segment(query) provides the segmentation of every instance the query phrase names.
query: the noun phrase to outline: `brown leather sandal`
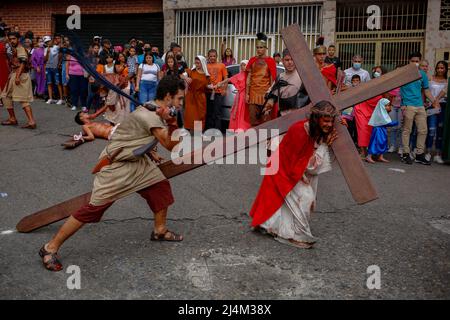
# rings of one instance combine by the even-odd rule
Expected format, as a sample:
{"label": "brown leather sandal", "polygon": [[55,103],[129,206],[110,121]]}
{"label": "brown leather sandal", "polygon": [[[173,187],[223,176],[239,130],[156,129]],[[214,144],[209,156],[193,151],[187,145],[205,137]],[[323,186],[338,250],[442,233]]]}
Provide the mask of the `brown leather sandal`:
{"label": "brown leather sandal", "polygon": [[[63,269],[63,265],[61,263],[58,258],[57,253],[52,253],[48,252],[45,248],[45,243],[40,250],[39,254],[46,269],[52,271],[60,271]],[[51,259],[46,262],[45,263],[44,257],[50,255]]]}
{"label": "brown leather sandal", "polygon": [[167,230],[163,233],[155,233],[154,231],[152,232],[150,240],[153,241],[167,241],[178,242],[183,240],[183,239],[182,235],[180,235],[168,230]]}
{"label": "brown leather sandal", "polygon": [[36,129],[37,125],[35,124],[26,124],[28,125],[21,126],[21,128],[26,129]]}
{"label": "brown leather sandal", "polygon": [[17,120],[15,121],[11,121],[9,118],[8,120],[1,122],[1,125],[7,126],[9,125],[13,126],[17,126],[18,124]]}

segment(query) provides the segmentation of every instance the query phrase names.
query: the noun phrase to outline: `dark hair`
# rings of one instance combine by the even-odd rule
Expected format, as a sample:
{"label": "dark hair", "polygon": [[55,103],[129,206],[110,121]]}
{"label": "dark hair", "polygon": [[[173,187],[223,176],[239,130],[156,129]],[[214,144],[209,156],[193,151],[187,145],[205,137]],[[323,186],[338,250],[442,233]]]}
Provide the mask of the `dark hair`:
{"label": "dark hair", "polygon": [[111,41],[108,39],[102,39],[101,44],[102,42],[102,45],[106,44],[106,43],[111,45]]}
{"label": "dark hair", "polygon": [[332,48],[330,47],[335,48],[337,47],[333,44],[329,45],[328,48]]}
{"label": "dark hair", "polygon": [[12,32],[8,32],[7,36],[10,37],[12,36],[18,39],[20,39],[20,33],[18,32],[10,31]]}
{"label": "dark hair", "polygon": [[448,63],[446,61],[440,60],[442,61],[438,61],[435,68],[435,73],[437,73],[437,68],[439,64],[442,64],[444,67],[445,68],[444,77],[447,78],[448,74]]}
{"label": "dark hair", "polygon": [[155,59],[153,55],[153,53],[146,51],[144,55],[143,64],[144,64],[148,63],[146,62],[146,58],[147,56],[151,56],[152,58],[152,63],[155,63]]}
{"label": "dark hair", "polygon": [[174,71],[176,72],[178,69],[178,63],[176,58],[172,55],[166,55],[165,60],[165,64],[167,69],[165,70],[172,70],[169,68],[168,61],[170,59],[172,59],[174,61],[174,65],[173,70]]}
{"label": "dark hair", "polygon": [[171,51],[175,48],[180,48],[182,47],[178,44],[174,42],[173,41],[170,45],[170,51]]}
{"label": "dark hair", "polygon": [[419,57],[417,58],[422,59],[422,54],[419,52],[413,52],[409,54],[408,59],[409,60],[415,57]]}
{"label": "dark hair", "polygon": [[122,52],[118,52],[120,53],[117,53],[116,57],[116,61],[119,61],[120,54],[121,55],[124,57],[125,61],[125,64],[127,59],[127,58],[125,54]]}
{"label": "dark hair", "polygon": [[31,40],[34,36],[33,32],[30,30],[29,30],[25,33],[24,38],[27,38]]}
{"label": "dark hair", "polygon": [[328,101],[322,100],[315,104],[311,109],[311,113],[309,117],[309,135],[315,142],[320,143],[321,140],[326,138],[326,134],[321,130],[319,123],[319,119],[323,117],[332,117],[334,118],[337,114],[335,106]]}
{"label": "dark hair", "polygon": [[231,51],[231,56],[230,56],[232,60],[234,57],[233,52],[231,48],[226,48],[223,53],[222,57],[222,61],[226,61],[227,57],[226,55],[226,51],[229,50]]}
{"label": "dark hair", "polygon": [[76,123],[80,125],[84,125],[84,123],[81,119],[80,117],[82,113],[82,111],[79,111],[75,116],[74,120],[75,120]]}
{"label": "dark hair", "polygon": [[105,62],[106,60],[106,59],[111,58],[114,60],[114,54],[110,53],[107,53],[105,57]]}
{"label": "dark hair", "polygon": [[383,66],[379,65],[378,66],[374,66],[372,69],[372,73],[374,73],[376,69],[381,69],[381,73],[384,74],[388,73],[387,72],[387,71]]}
{"label": "dark hair", "polygon": [[273,54],[273,58],[275,58],[277,56],[281,57],[281,54],[278,52],[277,52]]}
{"label": "dark hair", "polygon": [[289,55],[290,57],[290,53],[288,49],[286,47],[282,52],[282,54],[283,58]]}
{"label": "dark hair", "polygon": [[215,49],[211,49],[208,51],[208,55],[209,57],[210,53],[216,53],[216,57],[217,55],[217,50]]}
{"label": "dark hair", "polygon": [[185,84],[183,80],[181,80],[175,76],[171,75],[166,75],[168,76],[165,76],[160,80],[158,85],[155,99],[158,100],[163,100],[166,96],[169,93],[172,97],[176,95],[177,94],[179,90],[185,90]]}
{"label": "dark hair", "polygon": [[63,35],[59,33],[55,33],[53,38],[58,37],[62,38],[63,36]]}
{"label": "dark hair", "polygon": [[361,82],[361,78],[358,74],[354,74],[351,79],[352,82],[354,79],[359,79]]}

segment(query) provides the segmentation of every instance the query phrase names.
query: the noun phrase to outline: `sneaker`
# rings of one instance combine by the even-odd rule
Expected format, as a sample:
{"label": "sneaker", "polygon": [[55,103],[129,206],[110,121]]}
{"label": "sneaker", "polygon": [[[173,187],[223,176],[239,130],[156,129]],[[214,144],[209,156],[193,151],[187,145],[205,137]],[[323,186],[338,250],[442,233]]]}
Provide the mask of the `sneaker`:
{"label": "sneaker", "polygon": [[61,105],[65,103],[64,102],[62,99],[59,99],[56,103],[57,105]]}
{"label": "sneaker", "polygon": [[425,154],[425,158],[427,161],[431,161],[432,156],[430,155],[432,154],[429,153]]}
{"label": "sneaker", "polygon": [[403,153],[403,148],[401,147],[399,147],[398,152],[399,155],[402,155]]}
{"label": "sneaker", "polygon": [[403,153],[401,159],[401,161],[405,163],[405,164],[409,164],[409,165],[413,164],[413,160],[409,154],[407,153]]}
{"label": "sneaker", "polygon": [[88,113],[89,109],[88,111],[87,107],[82,107],[82,112],[84,113]]}
{"label": "sneaker", "polygon": [[48,104],[53,104],[57,101],[56,100],[50,99],[45,103]]}
{"label": "sneaker", "polygon": [[394,153],[396,150],[395,146],[391,145],[388,150],[388,153]]}
{"label": "sneaker", "polygon": [[77,109],[76,105],[75,107],[74,105],[71,109],[72,111],[76,111]]}
{"label": "sneaker", "polygon": [[433,159],[433,161],[439,164],[444,164],[444,162],[441,156],[439,155],[435,155]]}
{"label": "sneaker", "polygon": [[415,160],[416,163],[420,163],[425,165],[429,165],[432,163],[426,159],[426,157],[423,153],[421,154],[417,154]]}

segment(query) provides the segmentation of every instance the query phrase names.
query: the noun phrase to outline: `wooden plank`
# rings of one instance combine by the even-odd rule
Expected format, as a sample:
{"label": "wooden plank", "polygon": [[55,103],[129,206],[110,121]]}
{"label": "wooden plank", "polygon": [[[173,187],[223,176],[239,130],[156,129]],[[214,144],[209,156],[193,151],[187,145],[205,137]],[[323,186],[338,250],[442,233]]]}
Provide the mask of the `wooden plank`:
{"label": "wooden plank", "polygon": [[80,208],[89,202],[91,192],[89,192],[58,204],[49,208],[45,209],[31,215],[27,216],[20,220],[16,227],[18,232],[26,233],[48,225],[66,218],[75,212]]}

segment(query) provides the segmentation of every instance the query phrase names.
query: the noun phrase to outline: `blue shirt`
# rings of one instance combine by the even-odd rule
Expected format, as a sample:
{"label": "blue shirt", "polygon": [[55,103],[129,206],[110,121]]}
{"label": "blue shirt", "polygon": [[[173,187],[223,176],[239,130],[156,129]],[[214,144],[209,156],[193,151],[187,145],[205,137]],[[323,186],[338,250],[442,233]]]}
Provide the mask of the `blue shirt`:
{"label": "blue shirt", "polygon": [[402,86],[400,90],[402,101],[401,106],[424,106],[424,103],[422,93],[422,89],[429,89],[429,83],[428,78],[426,74],[423,70],[419,70],[422,78],[406,85]]}
{"label": "blue shirt", "polygon": [[137,60],[138,62],[136,63],[141,64],[142,64],[144,60],[144,54],[139,55],[137,56]]}

